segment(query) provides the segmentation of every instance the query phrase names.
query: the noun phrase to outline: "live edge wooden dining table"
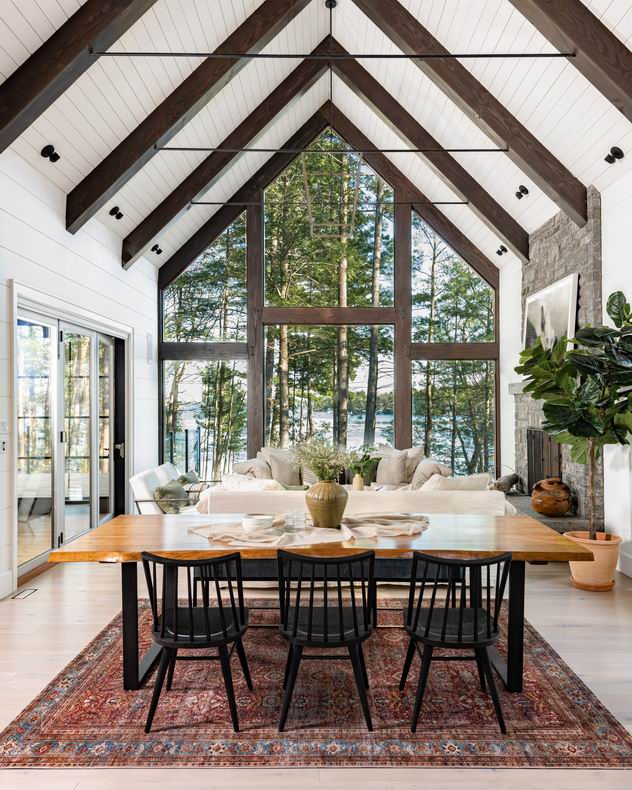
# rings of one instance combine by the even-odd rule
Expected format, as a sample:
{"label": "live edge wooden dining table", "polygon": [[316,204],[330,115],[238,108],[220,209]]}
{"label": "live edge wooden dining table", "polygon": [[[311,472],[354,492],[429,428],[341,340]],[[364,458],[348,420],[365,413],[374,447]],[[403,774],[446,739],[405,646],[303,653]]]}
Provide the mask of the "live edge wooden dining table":
{"label": "live edge wooden dining table", "polygon": [[[529,516],[429,515],[429,526],[420,534],[410,537],[379,537],[305,546],[291,550],[317,556],[343,556],[372,549],[376,555],[375,573],[378,581],[402,582],[409,580],[412,552],[417,550],[436,555],[467,558],[490,556],[502,552],[512,552],[509,580],[506,644],[506,660],[496,650],[491,657],[493,665],[509,692],[521,692],[523,682],[523,652],[525,577],[525,564],[593,560],[591,552]],[[214,523],[242,521],[240,514],[182,515],[175,516],[143,515],[125,515],[116,517],[50,554],[50,563],[80,562],[121,563],[122,576],[123,685],[126,690],[138,689],[150,671],[159,654],[160,646],[152,645],[143,657],[139,657],[138,563],[143,551],[174,558],[202,559],[237,551],[233,546],[210,542],[207,538],[190,532],[192,528]],[[272,547],[240,547],[245,581],[276,581],[276,549]]]}

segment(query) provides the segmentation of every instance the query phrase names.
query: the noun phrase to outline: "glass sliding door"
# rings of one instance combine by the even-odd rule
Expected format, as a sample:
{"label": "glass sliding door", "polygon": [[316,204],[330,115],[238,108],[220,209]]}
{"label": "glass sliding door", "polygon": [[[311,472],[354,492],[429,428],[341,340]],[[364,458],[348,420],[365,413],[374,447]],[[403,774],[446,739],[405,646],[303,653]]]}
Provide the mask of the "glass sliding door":
{"label": "glass sliding door", "polygon": [[66,542],[93,527],[93,494],[94,490],[93,471],[93,456],[96,446],[94,434],[96,427],[93,412],[95,400],[96,362],[96,336],[91,333],[62,327],[61,377],[63,382],[62,415],[62,477],[60,489],[63,495],[63,540]]}
{"label": "glass sliding door", "polygon": [[114,338],[20,310],[16,328],[17,367],[17,452],[18,565],[22,574],[46,560],[46,553],[114,516],[115,511],[115,469],[120,477],[123,455],[124,427],[119,429],[120,437],[115,440],[115,343]]}
{"label": "glass sliding door", "polygon": [[18,536],[18,564],[24,566],[55,546],[54,465],[56,427],[55,413],[56,407],[57,323],[22,314],[18,319],[16,331],[17,346],[17,484]]}
{"label": "glass sliding door", "polygon": [[98,344],[98,485],[99,499],[98,518],[99,524],[113,516],[114,508],[113,442],[114,396],[114,341],[110,338],[100,335],[97,340]]}

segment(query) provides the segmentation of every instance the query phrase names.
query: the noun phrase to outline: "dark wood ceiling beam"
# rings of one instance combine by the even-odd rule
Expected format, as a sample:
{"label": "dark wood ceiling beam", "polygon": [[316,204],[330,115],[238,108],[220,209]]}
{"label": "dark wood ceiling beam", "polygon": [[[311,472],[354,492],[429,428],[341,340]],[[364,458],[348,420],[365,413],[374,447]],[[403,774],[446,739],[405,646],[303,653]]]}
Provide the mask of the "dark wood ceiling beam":
{"label": "dark wood ceiling beam", "polygon": [[[400,190],[401,194],[409,197],[413,208],[456,253],[462,257],[486,282],[496,289],[499,283],[499,269],[436,207],[428,204],[428,199],[396,166],[388,157],[381,153],[365,153],[363,157],[367,164],[393,187]],[[328,101],[321,110],[331,125],[352,147],[360,149],[374,148],[370,140],[339,110]]]}
{"label": "dark wood ceiling beam", "polygon": [[[183,213],[193,200],[200,199],[240,155],[234,151],[214,151],[199,165],[123,240],[122,261],[124,268],[129,268],[160,233]],[[230,133],[218,147],[236,149],[248,147],[270,126],[278,114],[307,92],[329,67],[327,61],[304,61],[283,80],[252,113]],[[327,40],[313,51],[317,54],[324,50]]]}
{"label": "dark wood ceiling beam", "polygon": [[259,52],[304,8],[309,4],[310,0],[265,0],[214,52],[218,54],[244,53],[243,59],[206,59],[98,165],[70,192],[67,199],[66,216],[67,229],[72,233],[76,232],[132,177],[157,153],[158,148],[169,142],[248,62],[247,53]]}
{"label": "dark wood ceiling beam", "polygon": [[88,0],[0,85],[0,152],[4,151],[25,130],[80,76],[94,63],[97,57],[90,53],[94,50],[108,50],[157,0]]}
{"label": "dark wood ceiling beam", "polygon": [[540,31],[560,52],[574,52],[575,56],[570,61],[628,120],[632,121],[632,51],[593,14],[581,0],[510,0],[514,7]]}
{"label": "dark wood ceiling beam", "polygon": [[[509,149],[507,154],[514,163],[577,224],[584,225],[587,219],[587,192],[585,186],[474,77],[458,60],[451,58],[424,59],[413,60],[420,70],[440,88],[478,127],[498,145]],[[371,21],[390,38],[399,49],[406,54],[425,53],[450,54],[398,0],[352,0]]]}
{"label": "dark wood ceiling beam", "polygon": [[[524,263],[529,261],[529,235],[520,225],[467,171],[455,158],[445,151],[432,151],[423,155],[434,171],[457,195],[459,199],[469,201],[470,207],[478,217],[511,248]],[[356,60],[333,60],[331,64],[334,71],[353,91],[359,93],[372,110],[396,133],[416,148],[441,149],[442,145]],[[349,54],[337,41],[331,41],[330,51],[335,54]]]}
{"label": "dark wood ceiling beam", "polygon": [[[259,191],[264,188],[279,175],[296,158],[297,154],[291,153],[276,153],[227,201],[230,205],[223,206],[182,245],[166,262],[159,270],[159,286],[162,290],[169,285],[211,244],[224,229],[246,209],[246,204],[254,199]],[[302,149],[308,146],[316,136],[328,126],[328,120],[318,111],[293,135],[281,147],[291,149]]]}

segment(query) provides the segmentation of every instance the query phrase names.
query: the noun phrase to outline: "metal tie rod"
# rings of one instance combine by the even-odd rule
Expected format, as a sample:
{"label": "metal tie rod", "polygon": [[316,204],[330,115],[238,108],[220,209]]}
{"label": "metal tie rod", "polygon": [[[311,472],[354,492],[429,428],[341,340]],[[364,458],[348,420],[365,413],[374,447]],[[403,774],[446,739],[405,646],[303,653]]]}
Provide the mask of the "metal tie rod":
{"label": "metal tie rod", "polygon": [[340,149],[314,149],[310,150],[290,148],[234,148],[221,146],[216,147],[180,146],[167,146],[161,147],[155,144],[154,148],[159,151],[194,152],[259,153],[266,154],[270,153],[297,154],[329,154],[333,155],[342,154],[369,154],[388,153],[392,154],[401,153],[507,153],[510,148],[442,148],[438,147],[430,148],[377,148],[355,149],[350,148]]}
{"label": "metal tie rod", "polygon": [[224,60],[259,59],[281,59],[331,61],[372,59],[431,60],[458,59],[508,59],[576,58],[576,52],[524,53],[419,53],[412,54],[398,53],[381,54],[373,53],[359,53],[355,54],[341,53],[326,54],[322,53],[230,53],[206,52],[134,51],[92,51],[88,54],[99,57],[149,57],[198,58]]}
{"label": "metal tie rod", "polygon": [[[307,201],[270,201],[263,203],[259,201],[191,201],[190,206],[252,206],[275,205],[307,205]],[[404,201],[385,201],[365,203],[359,204],[364,207],[375,207],[379,205],[389,206],[396,205],[469,205],[469,201],[427,201],[408,200]],[[323,203],[311,201],[311,205],[330,206],[334,206],[343,205],[340,203],[331,203],[327,202]],[[332,224],[340,224],[336,222]]]}

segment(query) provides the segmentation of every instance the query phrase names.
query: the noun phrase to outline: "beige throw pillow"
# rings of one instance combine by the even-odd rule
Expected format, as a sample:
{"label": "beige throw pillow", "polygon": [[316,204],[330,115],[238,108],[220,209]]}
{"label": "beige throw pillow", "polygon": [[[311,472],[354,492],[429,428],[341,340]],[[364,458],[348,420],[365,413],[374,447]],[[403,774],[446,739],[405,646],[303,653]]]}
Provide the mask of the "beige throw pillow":
{"label": "beige throw pillow", "polygon": [[491,477],[489,473],[480,473],[467,476],[453,477],[446,477],[441,474],[435,473],[421,486],[421,490],[472,491],[480,491],[487,490]]}
{"label": "beige throw pillow", "polygon": [[401,485],[407,483],[407,452],[395,451],[385,455],[380,460],[377,469],[376,484],[381,485]]}
{"label": "beige throw pillow", "polygon": [[402,452],[406,454],[406,481],[404,482],[410,483],[414,475],[416,469],[419,463],[424,457],[423,452],[423,448],[409,448],[401,451],[391,447],[388,445],[379,445],[376,455],[387,457]]}
{"label": "beige throw pillow", "polygon": [[263,458],[254,458],[235,464],[233,469],[236,474],[247,475],[259,479],[272,479],[272,475],[270,467]]}
{"label": "beige throw pillow", "polygon": [[418,464],[411,481],[411,489],[416,490],[422,487],[425,482],[431,478],[434,474],[438,474],[444,477],[449,477],[452,473],[452,469],[433,459],[422,459]]}
{"label": "beige throw pillow", "polygon": [[263,458],[270,468],[273,479],[284,485],[296,486],[301,485],[300,473],[293,453],[289,450],[278,448],[263,447],[259,455]]}

